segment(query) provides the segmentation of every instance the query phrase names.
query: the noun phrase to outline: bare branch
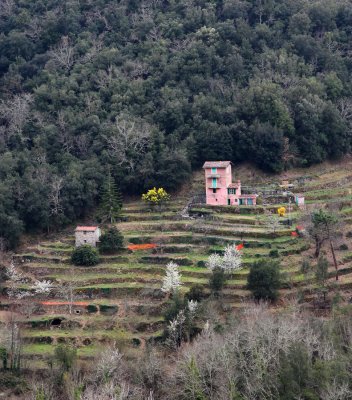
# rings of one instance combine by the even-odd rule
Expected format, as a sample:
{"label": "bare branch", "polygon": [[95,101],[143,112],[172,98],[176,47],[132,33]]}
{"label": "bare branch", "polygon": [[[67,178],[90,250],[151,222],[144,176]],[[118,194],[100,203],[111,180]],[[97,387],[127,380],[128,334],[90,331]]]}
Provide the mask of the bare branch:
{"label": "bare branch", "polygon": [[112,135],[104,138],[107,140],[110,156],[114,158],[117,165],[122,166],[126,166],[128,170],[133,171],[135,168],[137,163],[140,162],[143,156],[146,152],[151,142],[151,130],[149,125],[141,121],[135,121],[128,117],[122,115],[117,117],[115,123],[110,128],[112,131]]}

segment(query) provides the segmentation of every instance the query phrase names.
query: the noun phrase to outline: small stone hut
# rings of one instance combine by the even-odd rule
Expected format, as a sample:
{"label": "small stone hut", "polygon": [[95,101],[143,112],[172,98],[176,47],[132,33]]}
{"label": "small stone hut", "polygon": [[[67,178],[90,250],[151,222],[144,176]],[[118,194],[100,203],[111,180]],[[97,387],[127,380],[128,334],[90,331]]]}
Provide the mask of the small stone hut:
{"label": "small stone hut", "polygon": [[77,226],[75,230],[75,246],[78,247],[84,245],[90,245],[94,247],[96,247],[99,240],[101,233],[101,229],[97,226]]}

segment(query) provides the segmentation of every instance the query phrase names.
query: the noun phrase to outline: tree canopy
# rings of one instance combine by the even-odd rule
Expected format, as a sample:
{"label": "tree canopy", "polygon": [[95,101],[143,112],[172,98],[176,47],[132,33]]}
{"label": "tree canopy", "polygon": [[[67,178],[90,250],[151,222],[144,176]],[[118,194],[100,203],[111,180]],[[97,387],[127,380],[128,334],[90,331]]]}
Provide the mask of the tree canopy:
{"label": "tree canopy", "polygon": [[352,15],[349,1],[300,0],[296,1],[197,0],[161,1],[124,0],[68,1],[36,1],[3,1],[0,6],[0,234],[10,246],[15,245],[22,231],[50,229],[82,217],[96,204],[108,169],[123,193],[139,193],[155,185],[172,191],[206,160],[227,159],[235,162],[250,161],[267,170],[279,171],[292,165],[308,165],[341,156],[351,150],[352,102],[351,97],[352,47]]}

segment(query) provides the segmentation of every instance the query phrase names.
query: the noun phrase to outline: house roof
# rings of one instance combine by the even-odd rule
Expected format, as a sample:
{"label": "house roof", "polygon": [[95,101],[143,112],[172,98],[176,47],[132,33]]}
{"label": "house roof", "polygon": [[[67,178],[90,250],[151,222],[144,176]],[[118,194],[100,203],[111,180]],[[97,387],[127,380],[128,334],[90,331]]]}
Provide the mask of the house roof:
{"label": "house roof", "polygon": [[206,161],[203,166],[203,168],[224,168],[228,167],[231,163],[231,161]]}
{"label": "house roof", "polygon": [[237,188],[235,189],[239,188],[239,187],[238,183],[232,183],[227,187],[230,188]]}
{"label": "house roof", "polygon": [[98,226],[77,226],[75,230],[76,231],[89,231],[93,232],[98,229]]}

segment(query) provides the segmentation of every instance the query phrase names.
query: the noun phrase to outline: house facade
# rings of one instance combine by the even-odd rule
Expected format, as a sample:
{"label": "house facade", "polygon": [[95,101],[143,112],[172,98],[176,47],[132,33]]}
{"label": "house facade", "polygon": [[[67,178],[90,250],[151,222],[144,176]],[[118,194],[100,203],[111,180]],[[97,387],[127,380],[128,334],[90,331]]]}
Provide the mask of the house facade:
{"label": "house facade", "polygon": [[232,163],[229,161],[206,161],[203,166],[205,173],[206,195],[206,204],[211,205],[233,205],[237,206],[242,205],[256,205],[256,201],[257,195],[253,194],[242,194],[241,187],[241,181],[232,182]]}
{"label": "house facade", "polygon": [[100,237],[101,233],[100,228],[97,226],[77,226],[75,230],[75,246],[78,247],[84,245],[90,245],[94,247],[96,247]]}

